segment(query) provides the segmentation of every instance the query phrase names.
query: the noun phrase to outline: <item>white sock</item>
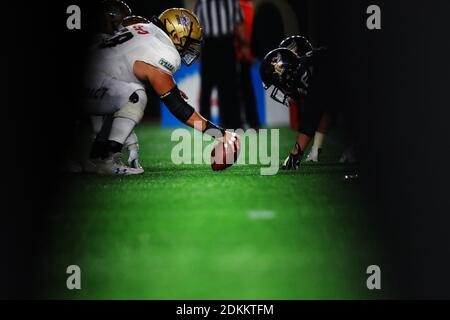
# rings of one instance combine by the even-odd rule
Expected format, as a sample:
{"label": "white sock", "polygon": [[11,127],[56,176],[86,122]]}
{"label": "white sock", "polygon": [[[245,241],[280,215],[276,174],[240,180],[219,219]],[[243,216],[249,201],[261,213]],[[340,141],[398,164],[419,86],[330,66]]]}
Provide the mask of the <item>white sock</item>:
{"label": "white sock", "polygon": [[126,140],[130,135],[136,124],[134,121],[126,118],[120,118],[118,117],[113,120],[111,129],[109,137],[109,140],[112,140],[122,144],[124,144]]}
{"label": "white sock", "polygon": [[321,148],[325,137],[325,134],[320,132],[316,131],[314,137],[314,139],[313,148],[317,150]]}
{"label": "white sock", "polygon": [[128,162],[129,161],[130,162],[134,160],[139,158],[139,146],[137,136],[134,132],[132,132],[125,142],[125,144],[127,147],[129,154]]}
{"label": "white sock", "polygon": [[137,146],[138,142],[138,138],[134,131],[130,133],[130,134],[127,138],[125,142],[125,144],[128,148],[129,149],[133,146]]}

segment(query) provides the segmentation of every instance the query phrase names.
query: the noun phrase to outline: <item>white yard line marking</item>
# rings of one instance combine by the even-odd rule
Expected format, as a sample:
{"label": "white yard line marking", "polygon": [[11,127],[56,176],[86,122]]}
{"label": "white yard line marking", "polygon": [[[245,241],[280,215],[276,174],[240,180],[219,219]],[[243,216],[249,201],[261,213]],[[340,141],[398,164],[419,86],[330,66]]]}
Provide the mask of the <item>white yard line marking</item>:
{"label": "white yard line marking", "polygon": [[275,217],[275,212],[271,211],[257,210],[253,210],[255,211],[249,211],[248,214],[249,219],[256,220],[267,220],[274,219]]}

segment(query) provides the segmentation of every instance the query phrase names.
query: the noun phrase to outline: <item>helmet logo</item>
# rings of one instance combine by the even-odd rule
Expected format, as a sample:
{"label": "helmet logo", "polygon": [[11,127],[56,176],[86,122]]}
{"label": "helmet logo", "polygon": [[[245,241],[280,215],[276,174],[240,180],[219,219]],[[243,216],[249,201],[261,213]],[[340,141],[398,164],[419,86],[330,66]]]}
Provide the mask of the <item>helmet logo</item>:
{"label": "helmet logo", "polygon": [[280,52],[279,54],[278,52],[277,56],[272,58],[271,65],[272,65],[274,69],[274,73],[279,75],[279,77],[281,77],[284,71],[283,61],[282,60]]}
{"label": "helmet logo", "polygon": [[183,12],[182,15],[182,17],[183,24],[186,28],[189,24],[190,26],[191,21],[187,15]]}
{"label": "helmet logo", "polygon": [[187,32],[187,27],[190,25],[191,21],[187,15],[183,12],[182,13],[181,17],[178,15],[176,15],[176,17],[178,24],[183,26],[185,31]]}

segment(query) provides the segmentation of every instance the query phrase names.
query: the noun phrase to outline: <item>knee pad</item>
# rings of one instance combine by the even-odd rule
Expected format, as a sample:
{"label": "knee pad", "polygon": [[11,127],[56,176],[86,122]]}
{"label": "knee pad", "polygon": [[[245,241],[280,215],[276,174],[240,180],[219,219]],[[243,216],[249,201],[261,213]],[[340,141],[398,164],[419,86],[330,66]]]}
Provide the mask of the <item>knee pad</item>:
{"label": "knee pad", "polygon": [[119,117],[129,119],[135,122],[135,123],[139,123],[143,116],[144,112],[147,102],[147,98],[146,94],[144,90],[136,90],[132,95],[127,103],[121,109],[114,113],[114,117]]}

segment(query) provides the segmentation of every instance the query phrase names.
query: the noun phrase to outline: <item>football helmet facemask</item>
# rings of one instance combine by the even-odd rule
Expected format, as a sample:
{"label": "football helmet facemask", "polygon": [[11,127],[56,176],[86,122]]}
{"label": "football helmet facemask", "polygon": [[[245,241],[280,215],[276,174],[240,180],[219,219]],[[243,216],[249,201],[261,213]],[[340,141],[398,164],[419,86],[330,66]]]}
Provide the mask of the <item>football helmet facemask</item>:
{"label": "football helmet facemask", "polygon": [[203,37],[202,33],[202,29],[198,20],[195,14],[188,10],[183,8],[172,8],[166,10],[158,17],[179,53],[184,64],[188,66],[195,62],[200,55],[201,46]]}

